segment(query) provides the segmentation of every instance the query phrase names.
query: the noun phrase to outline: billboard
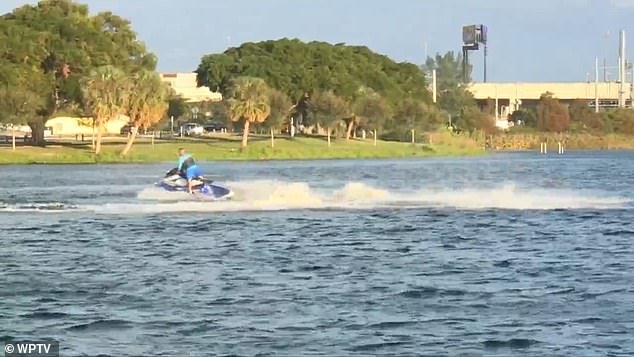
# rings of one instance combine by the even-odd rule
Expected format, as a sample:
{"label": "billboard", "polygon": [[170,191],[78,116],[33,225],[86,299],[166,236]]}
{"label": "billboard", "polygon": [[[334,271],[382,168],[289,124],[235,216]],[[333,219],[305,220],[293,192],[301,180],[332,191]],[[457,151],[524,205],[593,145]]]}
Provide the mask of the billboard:
{"label": "billboard", "polygon": [[485,25],[471,25],[467,26],[463,26],[463,34],[462,34],[464,46],[473,47],[477,47],[477,44],[481,43],[482,44],[486,44],[487,40],[487,29]]}

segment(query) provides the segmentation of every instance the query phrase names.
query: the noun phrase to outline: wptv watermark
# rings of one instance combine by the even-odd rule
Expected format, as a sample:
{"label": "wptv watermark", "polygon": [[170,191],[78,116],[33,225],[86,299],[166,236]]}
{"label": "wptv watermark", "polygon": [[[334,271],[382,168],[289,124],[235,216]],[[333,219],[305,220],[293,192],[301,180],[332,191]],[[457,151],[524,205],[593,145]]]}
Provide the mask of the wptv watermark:
{"label": "wptv watermark", "polygon": [[59,357],[59,342],[54,340],[30,341],[25,340],[23,341],[10,341],[4,343],[4,357]]}

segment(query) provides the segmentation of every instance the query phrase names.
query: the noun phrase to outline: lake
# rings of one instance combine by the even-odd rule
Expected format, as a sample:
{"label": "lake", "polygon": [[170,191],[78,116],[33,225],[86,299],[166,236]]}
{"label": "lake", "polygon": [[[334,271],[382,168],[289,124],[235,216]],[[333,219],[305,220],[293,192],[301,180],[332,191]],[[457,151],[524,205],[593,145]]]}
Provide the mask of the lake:
{"label": "lake", "polygon": [[62,355],[279,356],[323,355],[328,356],[630,356],[634,355],[634,153],[624,152],[572,152],[564,154],[508,153],[479,158],[203,163],[203,169],[237,191],[233,200],[225,202],[167,201],[171,196],[152,186],[174,163],[155,165],[104,165],[0,166],[0,226],[3,244],[0,250],[0,341],[51,338],[60,340]]}

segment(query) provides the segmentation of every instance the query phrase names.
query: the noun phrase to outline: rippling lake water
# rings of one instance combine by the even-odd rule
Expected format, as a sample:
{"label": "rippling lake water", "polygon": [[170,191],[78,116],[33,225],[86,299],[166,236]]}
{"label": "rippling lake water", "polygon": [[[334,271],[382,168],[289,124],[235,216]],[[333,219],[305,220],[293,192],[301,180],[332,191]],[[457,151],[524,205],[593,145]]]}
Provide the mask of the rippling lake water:
{"label": "rippling lake water", "polygon": [[258,162],[248,163],[204,163],[204,171],[221,176],[237,195],[229,202],[174,201],[152,185],[173,164],[145,165],[0,166],[0,228],[3,237],[0,252],[0,341],[51,338],[60,340],[62,355],[277,356],[422,356],[634,356],[634,154],[622,152],[581,152],[562,155],[502,154],[481,158],[458,159]]}

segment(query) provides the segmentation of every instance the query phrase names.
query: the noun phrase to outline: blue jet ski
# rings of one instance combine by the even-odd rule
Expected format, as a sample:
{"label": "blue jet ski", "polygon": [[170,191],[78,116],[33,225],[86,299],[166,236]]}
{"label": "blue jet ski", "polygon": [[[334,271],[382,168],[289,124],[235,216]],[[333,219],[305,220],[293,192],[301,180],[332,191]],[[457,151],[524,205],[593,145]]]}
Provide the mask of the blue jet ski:
{"label": "blue jet ski", "polygon": [[[234,193],[232,190],[224,186],[218,184],[209,179],[202,177],[196,177],[192,183],[192,192],[198,197],[213,200],[222,200],[231,198]],[[166,173],[165,177],[156,184],[158,186],[167,191],[174,192],[187,192],[187,180],[179,174],[177,168],[174,168]]]}

